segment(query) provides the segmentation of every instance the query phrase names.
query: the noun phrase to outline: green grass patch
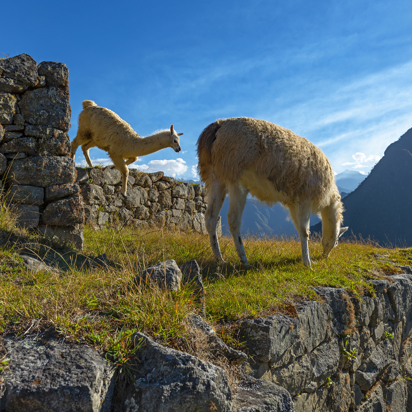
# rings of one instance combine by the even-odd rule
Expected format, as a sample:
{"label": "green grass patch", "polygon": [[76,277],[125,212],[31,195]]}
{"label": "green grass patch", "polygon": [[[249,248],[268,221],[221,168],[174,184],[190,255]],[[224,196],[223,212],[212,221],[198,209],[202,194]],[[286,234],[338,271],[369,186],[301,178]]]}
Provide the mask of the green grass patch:
{"label": "green grass patch", "polygon": [[[194,259],[200,264],[206,292],[206,317],[226,342],[235,347],[239,345],[236,320],[270,315],[279,312],[293,314],[294,302],[317,298],[314,288],[318,286],[342,287],[360,297],[365,293],[374,293],[369,280],[401,272],[396,265],[412,265],[412,248],[386,249],[363,243],[340,243],[327,260],[321,258],[321,244],[314,241],[309,244],[314,262],[312,271],[302,265],[299,242],[292,240],[262,239],[245,239],[245,247],[252,269],[245,270],[240,264],[231,238],[224,237],[220,240],[223,255],[228,263],[217,265],[211,252],[208,237],[193,233],[183,234],[157,230],[145,232],[128,229],[119,230],[111,229],[96,231],[86,227],[84,251],[80,255],[73,250],[56,251],[41,243],[39,238],[32,239],[30,244],[0,246],[0,334],[10,333],[25,334],[49,328],[74,341],[86,341],[91,345],[102,349],[113,363],[123,370],[131,351],[130,335],[138,330],[147,333],[159,342],[192,353],[196,352],[192,332],[185,319],[189,313],[200,313],[200,308],[193,289],[189,285],[177,293],[161,290],[148,284],[137,286],[133,278],[142,270],[161,261],[174,258],[178,265]],[[19,252],[23,248],[33,251],[49,263],[60,267],[61,273],[33,273],[23,267]],[[110,267],[92,268],[87,264],[87,258],[103,254],[107,255]]]}

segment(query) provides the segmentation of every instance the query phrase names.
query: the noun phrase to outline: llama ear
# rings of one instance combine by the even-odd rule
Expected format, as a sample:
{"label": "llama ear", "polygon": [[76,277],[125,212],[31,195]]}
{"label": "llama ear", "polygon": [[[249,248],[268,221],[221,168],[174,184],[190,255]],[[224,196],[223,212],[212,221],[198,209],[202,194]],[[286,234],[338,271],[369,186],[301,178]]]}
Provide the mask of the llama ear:
{"label": "llama ear", "polygon": [[170,128],[170,132],[173,136],[174,130],[173,123]]}
{"label": "llama ear", "polygon": [[178,136],[180,136],[184,134],[185,133],[178,133]]}
{"label": "llama ear", "polygon": [[339,237],[338,235],[339,239],[349,228],[350,227],[341,227],[339,233]]}

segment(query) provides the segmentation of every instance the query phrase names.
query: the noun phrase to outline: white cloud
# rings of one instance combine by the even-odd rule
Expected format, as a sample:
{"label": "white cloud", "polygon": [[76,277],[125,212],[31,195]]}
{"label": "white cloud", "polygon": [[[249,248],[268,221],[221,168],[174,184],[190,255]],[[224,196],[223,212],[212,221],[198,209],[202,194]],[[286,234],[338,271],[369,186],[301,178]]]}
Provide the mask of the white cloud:
{"label": "white cloud", "polygon": [[129,166],[144,172],[148,173],[160,171],[164,171],[165,175],[174,177],[181,176],[186,172],[188,168],[185,161],[180,158],[175,159],[167,160],[166,159],[162,160],[150,160],[147,164],[137,165],[131,165]]}
{"label": "white cloud", "polygon": [[200,180],[200,177],[197,170],[197,166],[195,165],[193,165],[191,169],[192,177],[195,180]]}
{"label": "white cloud", "polygon": [[[354,169],[363,168],[369,168],[374,164],[379,161],[381,157],[376,155],[371,155],[367,156],[363,153],[361,152],[357,152],[351,156],[354,160],[354,162],[347,162],[340,164],[343,166],[350,166]],[[373,162],[372,164],[370,163]]]}
{"label": "white cloud", "polygon": [[[105,167],[113,164],[112,160],[109,158],[100,158],[96,159],[91,159],[93,166],[100,166]],[[86,160],[83,160],[79,162],[76,162],[76,166],[79,167],[88,167]]]}

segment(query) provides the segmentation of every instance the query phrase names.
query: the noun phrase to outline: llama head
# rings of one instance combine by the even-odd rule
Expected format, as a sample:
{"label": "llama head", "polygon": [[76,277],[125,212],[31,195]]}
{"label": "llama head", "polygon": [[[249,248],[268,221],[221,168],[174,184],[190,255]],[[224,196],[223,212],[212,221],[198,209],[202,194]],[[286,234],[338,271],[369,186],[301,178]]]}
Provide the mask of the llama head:
{"label": "llama head", "polygon": [[323,250],[323,254],[322,254],[324,258],[327,258],[332,250],[332,249],[338,245],[338,239],[350,228],[348,227],[340,227],[340,221],[337,228],[336,226],[336,228],[331,235],[332,236],[323,236],[322,241]]}
{"label": "llama head", "polygon": [[177,133],[174,129],[173,125],[171,125],[170,130],[170,145],[175,151],[176,152],[180,152],[181,150],[181,148],[179,142],[179,136],[183,135],[183,133]]}

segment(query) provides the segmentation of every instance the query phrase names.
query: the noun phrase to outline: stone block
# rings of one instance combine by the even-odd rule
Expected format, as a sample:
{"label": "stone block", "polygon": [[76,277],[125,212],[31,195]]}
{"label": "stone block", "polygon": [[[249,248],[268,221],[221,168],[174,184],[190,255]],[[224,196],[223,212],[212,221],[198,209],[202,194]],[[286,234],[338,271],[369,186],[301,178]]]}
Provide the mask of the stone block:
{"label": "stone block", "polygon": [[168,210],[172,208],[172,199],[171,190],[167,190],[160,192],[160,189],[159,192],[159,197],[158,201],[162,208],[164,209],[168,209]]}
{"label": "stone block", "polygon": [[73,161],[69,158],[65,157],[49,156],[36,156],[20,160],[16,160],[11,164],[9,176],[12,182],[12,183],[46,187],[59,184],[74,183],[76,178],[76,172]]}
{"label": "stone block", "polygon": [[89,180],[89,176],[87,172],[87,169],[79,167],[76,167],[77,176],[76,181],[77,182],[85,183],[86,181],[88,184]]}
{"label": "stone block", "polygon": [[18,215],[17,224],[22,227],[31,228],[36,228],[39,224],[40,215],[39,206],[33,205],[16,205],[16,211]]}
{"label": "stone block", "polygon": [[59,129],[65,132],[69,131],[70,123],[70,118],[71,112],[68,91],[52,86],[53,87],[30,90],[25,93],[19,103],[21,113],[27,123],[34,125],[39,125],[48,126]]}
{"label": "stone block", "polygon": [[83,248],[84,238],[82,227],[80,225],[68,226],[52,226],[40,225],[38,229],[42,234],[51,238],[61,243],[66,244],[70,244],[81,250]]}
{"label": "stone block", "polygon": [[139,187],[134,187],[128,191],[127,196],[124,201],[127,208],[132,209],[144,204],[148,199],[148,196],[145,190]]}
{"label": "stone block", "polygon": [[48,204],[43,212],[42,221],[45,225],[62,226],[71,226],[80,223],[84,223],[84,211],[83,200],[80,195],[75,195],[69,198],[58,200],[54,202]]}
{"label": "stone block", "polygon": [[48,139],[43,139],[39,142],[38,151],[39,155],[43,156],[47,155],[54,156],[68,156],[70,153],[70,142],[67,134],[62,134],[62,135]]}
{"label": "stone block", "polygon": [[0,80],[0,91],[14,93],[22,93],[30,87],[34,87],[38,85],[39,81],[37,68],[37,64],[33,58],[26,54],[20,54],[20,55],[5,59],[0,59],[0,71],[1,75]]}
{"label": "stone block", "polygon": [[50,86],[55,86],[68,87],[69,79],[69,72],[67,66],[63,63],[50,62],[44,61],[39,64],[38,69],[38,74],[45,77],[46,85]]}
{"label": "stone block", "polygon": [[137,206],[134,212],[134,215],[137,219],[142,220],[146,220],[150,217],[150,213],[148,208],[142,205],[138,205],[140,206]]}
{"label": "stone block", "polygon": [[92,179],[92,183],[100,186],[109,185],[116,185],[122,182],[122,176],[119,170],[112,168],[106,167],[108,168],[101,169],[97,168],[89,169],[89,178]]}
{"label": "stone block", "polygon": [[17,105],[17,98],[13,94],[2,92],[0,90],[0,123],[4,125],[8,125],[13,123],[13,118],[16,113]]}
{"label": "stone block", "polygon": [[223,369],[185,353],[159,345],[146,336],[137,332],[132,338],[136,346],[140,347],[135,358],[137,365],[135,379],[124,391],[119,402],[121,411],[132,410],[149,412],[166,411],[191,412],[196,411],[209,411],[232,412],[232,394],[226,374]]}
{"label": "stone block", "polygon": [[18,153],[24,153],[28,155],[38,155],[38,143],[37,139],[29,137],[23,137],[21,138],[15,138],[7,142],[0,146],[0,152],[5,154]]}
{"label": "stone block", "polygon": [[144,188],[148,188],[152,187],[153,183],[149,175],[145,174],[143,174],[136,180],[136,184]]}
{"label": "stone block", "polygon": [[158,171],[160,172],[151,173],[147,174],[150,176],[152,182],[154,183],[158,181],[164,177],[164,172]]}
{"label": "stone block", "polygon": [[88,346],[55,341],[37,341],[33,338],[16,341],[9,337],[4,340],[4,345],[7,351],[7,356],[10,360],[9,365],[3,376],[5,381],[4,410],[17,412],[38,411],[58,411],[62,412],[77,411],[96,411],[109,412],[110,410],[115,377],[113,369],[107,363],[106,359]]}
{"label": "stone block", "polygon": [[32,125],[26,124],[24,128],[24,132],[26,136],[34,137],[40,139],[45,139],[47,140],[53,138],[58,138],[64,136],[69,140],[67,133],[66,133],[61,130],[51,127],[48,125],[43,126],[39,125]]}
{"label": "stone block", "polygon": [[21,185],[12,185],[9,191],[8,199],[14,203],[33,205],[42,205],[44,201],[44,189],[40,187]]}
{"label": "stone block", "polygon": [[80,192],[80,188],[78,184],[64,184],[62,185],[55,185],[47,187],[45,193],[45,202],[47,203],[63,198],[71,196]]}
{"label": "stone block", "polygon": [[173,188],[172,193],[172,197],[176,197],[184,199],[187,199],[188,197],[188,184],[182,183]]}
{"label": "stone block", "polygon": [[83,197],[85,202],[90,205],[103,205],[106,203],[104,194],[103,190],[100,186],[93,184],[83,184],[80,186],[81,190],[81,194]]}

